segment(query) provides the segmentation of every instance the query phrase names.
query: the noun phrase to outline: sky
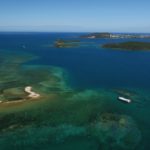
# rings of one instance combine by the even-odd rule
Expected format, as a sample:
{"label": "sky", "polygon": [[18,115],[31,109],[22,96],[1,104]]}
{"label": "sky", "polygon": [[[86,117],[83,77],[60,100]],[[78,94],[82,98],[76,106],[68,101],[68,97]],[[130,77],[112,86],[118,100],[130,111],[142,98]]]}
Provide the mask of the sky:
{"label": "sky", "polygon": [[34,31],[67,32],[127,32],[137,32],[150,33],[150,0],[0,0],[0,31]]}

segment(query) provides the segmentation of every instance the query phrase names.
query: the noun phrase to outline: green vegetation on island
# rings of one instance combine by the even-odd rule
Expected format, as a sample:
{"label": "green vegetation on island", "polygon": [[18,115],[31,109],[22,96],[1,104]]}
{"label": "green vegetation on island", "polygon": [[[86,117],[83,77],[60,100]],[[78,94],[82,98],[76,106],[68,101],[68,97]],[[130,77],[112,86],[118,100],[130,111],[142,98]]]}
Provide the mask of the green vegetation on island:
{"label": "green vegetation on island", "polygon": [[135,50],[150,50],[150,42],[139,42],[127,41],[129,42],[115,43],[111,43],[105,44],[101,47],[105,48],[120,49]]}
{"label": "green vegetation on island", "polygon": [[58,39],[60,40],[56,40],[55,45],[54,43],[55,47],[60,48],[67,48],[76,47],[80,46],[80,41],[78,40],[66,40]]}
{"label": "green vegetation on island", "polygon": [[110,38],[111,34],[107,32],[103,32],[101,33],[92,33],[80,36],[82,38]]}

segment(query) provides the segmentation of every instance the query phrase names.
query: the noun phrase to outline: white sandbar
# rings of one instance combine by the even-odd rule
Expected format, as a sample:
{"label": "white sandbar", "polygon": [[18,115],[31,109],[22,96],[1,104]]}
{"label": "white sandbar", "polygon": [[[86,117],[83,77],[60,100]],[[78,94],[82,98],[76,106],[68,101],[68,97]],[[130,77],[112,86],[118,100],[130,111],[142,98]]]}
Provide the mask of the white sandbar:
{"label": "white sandbar", "polygon": [[41,97],[39,96],[41,95],[37,93],[32,91],[32,87],[31,86],[27,86],[26,88],[25,86],[25,92],[29,94],[28,97],[34,99]]}

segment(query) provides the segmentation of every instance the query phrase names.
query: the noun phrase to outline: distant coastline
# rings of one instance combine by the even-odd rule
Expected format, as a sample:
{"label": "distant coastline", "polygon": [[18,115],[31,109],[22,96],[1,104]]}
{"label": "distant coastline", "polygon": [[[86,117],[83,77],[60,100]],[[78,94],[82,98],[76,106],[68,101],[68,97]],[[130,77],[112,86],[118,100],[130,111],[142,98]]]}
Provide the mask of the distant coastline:
{"label": "distant coastline", "polygon": [[91,33],[79,36],[81,37],[79,38],[89,38],[90,39],[101,38],[116,39],[124,39],[139,38],[145,38],[143,39],[147,38],[150,39],[150,34],[135,33],[112,33],[106,32],[102,32],[100,33]]}

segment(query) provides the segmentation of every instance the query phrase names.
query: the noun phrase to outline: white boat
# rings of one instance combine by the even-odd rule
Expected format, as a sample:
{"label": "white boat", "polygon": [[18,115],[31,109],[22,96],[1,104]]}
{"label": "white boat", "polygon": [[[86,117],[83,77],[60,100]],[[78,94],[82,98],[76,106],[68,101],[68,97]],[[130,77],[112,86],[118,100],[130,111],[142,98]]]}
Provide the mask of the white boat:
{"label": "white boat", "polygon": [[118,99],[122,101],[127,103],[131,103],[131,99],[129,99],[119,96]]}

